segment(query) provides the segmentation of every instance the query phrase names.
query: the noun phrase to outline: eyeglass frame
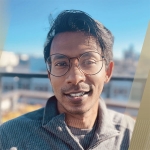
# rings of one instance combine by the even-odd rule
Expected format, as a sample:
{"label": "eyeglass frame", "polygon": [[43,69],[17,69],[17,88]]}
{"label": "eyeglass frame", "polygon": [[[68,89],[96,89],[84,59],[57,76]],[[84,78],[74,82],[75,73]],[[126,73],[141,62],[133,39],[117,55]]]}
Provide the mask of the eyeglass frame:
{"label": "eyeglass frame", "polygon": [[[63,76],[67,73],[68,73],[71,67],[72,67],[70,59],[71,60],[72,59],[76,59],[74,58],[78,59],[78,61],[77,68],[85,74],[88,75],[95,75],[99,73],[103,67],[103,61],[105,58],[103,54],[102,56],[99,52],[93,51],[88,51],[84,53],[83,53],[78,57],[71,57],[71,58],[65,55],[60,53],[56,53],[49,56],[46,61],[46,67],[48,71],[52,76],[59,77]],[[90,53],[88,52],[94,52],[99,54],[102,58],[103,59],[98,61],[102,61],[102,65],[100,69],[97,73],[92,74],[88,74],[83,71],[80,67],[79,63],[80,59],[82,56],[83,55],[86,53]],[[69,62],[69,66],[67,72],[60,76],[58,76],[51,74],[50,70],[49,72],[50,68],[49,70],[47,65],[48,61],[48,60],[51,56],[56,55],[59,54],[65,56],[67,59],[68,57]]]}

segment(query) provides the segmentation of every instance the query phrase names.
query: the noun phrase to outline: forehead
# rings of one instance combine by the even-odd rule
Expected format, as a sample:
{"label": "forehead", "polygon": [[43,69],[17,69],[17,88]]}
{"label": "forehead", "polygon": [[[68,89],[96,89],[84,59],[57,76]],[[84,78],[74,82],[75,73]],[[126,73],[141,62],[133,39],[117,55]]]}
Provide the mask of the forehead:
{"label": "forehead", "polygon": [[100,48],[98,43],[95,37],[86,35],[84,33],[80,32],[63,32],[65,33],[61,33],[55,36],[52,42],[50,51],[50,55],[58,53],[64,54],[70,56],[74,55],[78,55],[88,51],[96,51],[100,52]]}

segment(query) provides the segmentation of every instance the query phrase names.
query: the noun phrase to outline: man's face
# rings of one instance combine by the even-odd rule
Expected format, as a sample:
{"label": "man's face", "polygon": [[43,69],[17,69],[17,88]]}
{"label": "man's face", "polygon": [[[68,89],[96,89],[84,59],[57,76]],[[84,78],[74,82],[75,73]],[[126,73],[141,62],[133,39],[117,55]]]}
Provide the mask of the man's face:
{"label": "man's face", "polygon": [[[78,63],[78,59],[72,59],[71,62],[71,67],[67,73],[63,76],[59,77],[52,76],[49,72],[49,78],[51,82],[54,93],[58,101],[58,110],[61,112],[73,114],[83,114],[91,110],[92,110],[96,109],[98,105],[99,97],[101,93],[105,82],[108,82],[111,76],[113,66],[112,62],[108,67],[108,69],[105,68],[105,63],[103,60],[103,66],[100,72],[94,75],[87,75],[85,74],[77,67]],[[75,57],[80,57],[80,55],[86,52],[90,51],[99,52],[101,55],[101,49],[97,43],[95,38],[91,36],[87,36],[83,33],[79,32],[64,32],[66,33],[61,33],[55,36],[52,42],[50,53],[50,55],[58,53],[65,55],[70,58]]]}

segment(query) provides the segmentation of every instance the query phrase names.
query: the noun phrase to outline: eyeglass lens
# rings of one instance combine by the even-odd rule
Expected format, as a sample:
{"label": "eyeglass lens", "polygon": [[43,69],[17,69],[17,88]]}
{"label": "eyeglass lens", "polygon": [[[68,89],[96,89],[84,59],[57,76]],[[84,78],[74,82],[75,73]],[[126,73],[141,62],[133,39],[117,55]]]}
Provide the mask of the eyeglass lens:
{"label": "eyeglass lens", "polygon": [[[102,57],[99,53],[95,52],[85,52],[87,53],[83,53],[78,59],[79,60],[78,67],[80,70],[86,74],[88,74],[90,75],[98,73],[101,69],[103,65],[103,61],[102,63],[103,58]],[[47,60],[47,68],[50,73],[55,76],[59,77],[65,75],[69,70],[71,66],[71,64],[70,63],[72,58],[70,58],[62,54],[52,54]]]}

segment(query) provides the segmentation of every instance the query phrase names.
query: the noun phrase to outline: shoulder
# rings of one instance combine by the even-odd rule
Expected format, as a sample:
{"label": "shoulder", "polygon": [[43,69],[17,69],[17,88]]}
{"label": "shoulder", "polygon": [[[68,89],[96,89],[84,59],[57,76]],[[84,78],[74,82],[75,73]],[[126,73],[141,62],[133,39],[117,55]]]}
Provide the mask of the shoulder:
{"label": "shoulder", "polygon": [[31,112],[28,113],[16,118],[6,122],[7,123],[3,123],[0,127],[0,142],[3,147],[11,145],[11,143],[16,144],[20,142],[18,141],[25,141],[26,138],[30,136],[30,134],[42,126],[42,118],[44,109],[42,107],[41,109]]}
{"label": "shoulder", "polygon": [[29,130],[34,128],[32,127],[37,127],[41,125],[42,124],[42,120],[44,108],[42,108],[35,111],[31,112],[30,112],[21,116],[6,122],[7,123],[3,123],[0,127],[0,131],[2,135],[2,133],[9,134],[9,136],[12,136],[17,133],[17,134],[22,133],[22,134],[25,133],[25,130]]}
{"label": "shoulder", "polygon": [[12,124],[17,123],[19,123],[23,121],[23,122],[38,121],[42,120],[43,116],[44,108],[43,108],[36,110],[25,114],[14,119],[10,120],[5,123],[3,123],[0,127],[0,128],[4,126],[14,125]]}
{"label": "shoulder", "polygon": [[110,110],[108,109],[109,116],[111,117],[113,123],[116,127],[117,128],[120,130],[126,129],[130,131],[128,132],[133,132],[134,127],[135,123],[135,120],[129,116],[124,114],[118,113],[120,112],[116,112],[112,110]]}

